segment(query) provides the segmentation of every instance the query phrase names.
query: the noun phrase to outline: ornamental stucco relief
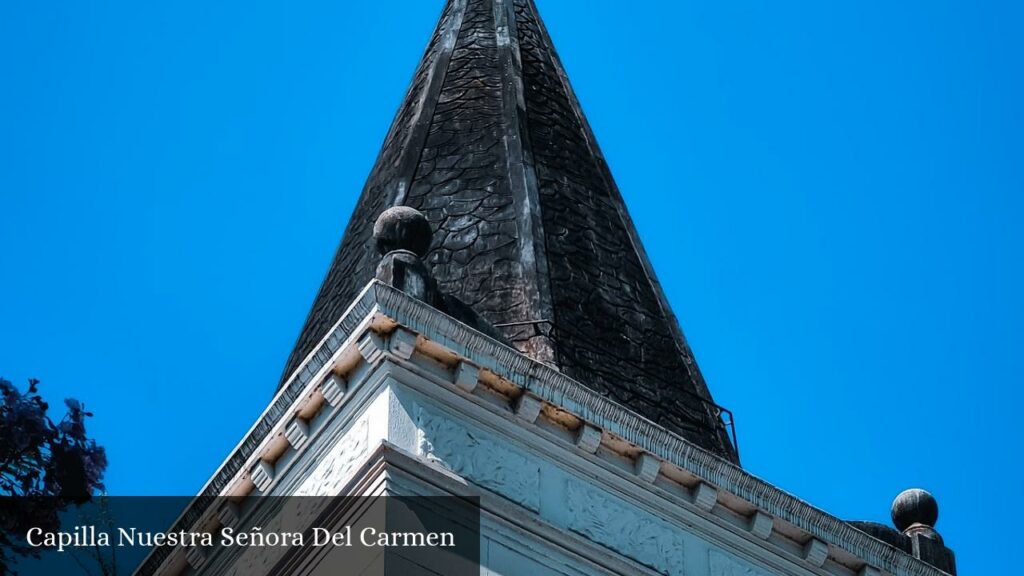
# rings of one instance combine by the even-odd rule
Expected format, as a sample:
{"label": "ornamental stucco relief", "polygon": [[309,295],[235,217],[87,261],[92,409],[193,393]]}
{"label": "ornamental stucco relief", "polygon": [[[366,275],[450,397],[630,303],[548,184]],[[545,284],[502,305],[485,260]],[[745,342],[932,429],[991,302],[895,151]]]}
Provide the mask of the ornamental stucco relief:
{"label": "ornamental stucco relief", "polygon": [[356,466],[366,454],[368,446],[368,427],[366,419],[362,419],[355,424],[332,448],[294,494],[298,496],[336,496],[349,477]]}
{"label": "ornamental stucco relief", "polygon": [[663,574],[670,575],[684,575],[684,539],[681,533],[669,524],[635,508],[627,506],[609,497],[602,491],[571,479],[567,485],[567,498],[569,510],[569,529],[616,551]]}
{"label": "ornamental stucco relief", "polygon": [[420,454],[428,460],[437,463],[483,487],[495,492],[534,511],[539,510],[539,464],[518,450],[497,442],[493,439],[448,417],[420,407],[417,413]]}

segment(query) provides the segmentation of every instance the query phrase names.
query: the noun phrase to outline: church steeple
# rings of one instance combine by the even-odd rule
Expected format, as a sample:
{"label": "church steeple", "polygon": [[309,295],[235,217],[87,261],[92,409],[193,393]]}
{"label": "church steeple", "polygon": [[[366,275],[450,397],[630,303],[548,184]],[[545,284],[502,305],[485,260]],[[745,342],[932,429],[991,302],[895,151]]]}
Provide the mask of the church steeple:
{"label": "church steeple", "polygon": [[372,229],[376,217],[391,206],[406,205],[423,212],[433,229],[433,244],[426,258],[441,291],[455,296],[500,330],[522,353],[558,367],[565,374],[725,458],[738,459],[732,443],[647,258],[617,188],[566,77],[533,0],[449,0],[359,200],[338,251],[285,368],[283,381],[290,377],[372,277],[380,257],[373,246]]}

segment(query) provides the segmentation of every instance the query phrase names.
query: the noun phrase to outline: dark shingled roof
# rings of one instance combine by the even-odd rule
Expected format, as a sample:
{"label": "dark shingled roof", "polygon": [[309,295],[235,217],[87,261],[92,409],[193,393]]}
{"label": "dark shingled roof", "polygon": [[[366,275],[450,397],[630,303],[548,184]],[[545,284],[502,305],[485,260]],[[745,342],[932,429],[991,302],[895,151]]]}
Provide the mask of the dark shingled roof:
{"label": "dark shingled roof", "polygon": [[698,444],[733,461],[738,459],[709,393],[655,276],[617,189],[532,0],[449,0],[363,191],[340,246],[286,366],[282,381],[287,380],[369,281],[380,258],[374,248],[371,231],[376,217],[389,206],[409,205],[423,212],[434,229],[433,247],[427,258],[442,291],[456,296],[502,330],[523,353],[556,366],[566,374]]}

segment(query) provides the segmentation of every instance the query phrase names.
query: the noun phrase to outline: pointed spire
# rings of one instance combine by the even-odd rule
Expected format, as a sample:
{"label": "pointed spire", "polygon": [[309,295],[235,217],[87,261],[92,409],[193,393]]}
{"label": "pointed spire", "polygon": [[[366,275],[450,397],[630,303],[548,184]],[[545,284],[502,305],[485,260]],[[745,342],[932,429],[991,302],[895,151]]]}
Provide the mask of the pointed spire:
{"label": "pointed spire", "polygon": [[388,207],[405,204],[424,213],[433,230],[432,246],[426,258],[440,291],[457,297],[498,328],[522,353],[556,366],[571,377],[718,454],[736,461],[736,453],[656,277],[532,0],[449,0],[363,191],[334,260],[285,369],[286,380],[373,276],[379,259],[372,238],[373,223]]}

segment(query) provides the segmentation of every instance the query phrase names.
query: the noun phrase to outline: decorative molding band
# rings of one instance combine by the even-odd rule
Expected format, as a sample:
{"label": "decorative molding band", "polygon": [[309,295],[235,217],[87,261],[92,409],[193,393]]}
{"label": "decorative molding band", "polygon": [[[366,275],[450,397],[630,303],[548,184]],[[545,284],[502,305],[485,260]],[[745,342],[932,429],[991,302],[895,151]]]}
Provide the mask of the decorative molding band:
{"label": "decorative molding band", "polygon": [[[271,432],[289,412],[311,384],[313,379],[329,362],[349,338],[362,332],[375,315],[376,290],[383,285],[373,281],[362,292],[328,333],[293,373],[286,384],[282,386],[241,442],[218,469],[192,502],[175,522],[172,531],[188,530],[198,522],[212,502],[245,470],[248,462],[268,438]],[[134,573],[143,576],[154,574],[174,550],[169,547],[158,547],[153,550]]]}
{"label": "decorative molding band", "polygon": [[372,281],[361,298],[373,298],[378,312],[400,325],[420,334],[460,356],[468,358],[503,379],[527,390],[534,395],[575,415],[591,425],[599,427],[741,499],[770,515],[783,520],[821,540],[839,547],[873,566],[878,566],[889,572],[917,576],[947,576],[944,572],[855,528],[849,524],[760,479],[728,461],[709,452],[601,395],[543,363],[537,362],[391,287]]}
{"label": "decorative molding band", "polygon": [[839,519],[756,477],[733,463],[707,451],[636,413],[606,398],[549,366],[530,359],[504,344],[478,332],[398,290],[374,281],[364,292],[364,298],[373,297],[379,312],[397,324],[420,334],[460,356],[469,359],[506,380],[526,389],[537,397],[579,417],[594,427],[599,427],[632,444],[753,505],[774,517],[785,521],[823,541],[841,547],[872,566],[879,566],[889,572],[918,576],[948,576],[941,571],[880,540],[873,538]]}
{"label": "decorative molding band", "polygon": [[[694,491],[694,503],[709,511],[721,490],[753,505],[763,515],[786,521],[822,543],[811,548],[808,560],[817,559],[823,547],[827,558],[829,543],[846,551],[867,563],[861,576],[873,576],[874,565],[889,573],[911,576],[948,576],[943,572],[879,540],[773,486],[599,394],[549,366],[536,361],[377,280],[371,281],[329,332],[281,388],[257,422],[174,525],[173,530],[189,530],[208,511],[209,504],[246,470],[256,485],[267,487],[273,482],[274,466],[261,460],[248,469],[270,436],[316,386],[313,381],[321,376],[346,342],[353,343],[367,363],[374,365],[388,355],[409,359],[422,337],[464,359],[456,368],[455,383],[462,391],[474,390],[483,370],[526,391],[516,415],[532,422],[545,401],[583,420],[575,443],[582,451],[595,452],[606,432],[663,461],[662,466],[674,466],[703,480]],[[328,403],[341,401],[347,387],[340,376],[330,375],[318,387]],[[156,549],[135,573],[142,575],[154,574],[171,550]],[[400,326],[384,337],[367,329],[372,325]],[[750,530],[760,538],[764,530],[764,521],[753,517]],[[524,495],[522,505],[536,510],[538,495],[533,489],[533,501]],[[429,441],[429,453],[444,460],[439,446]],[[456,455],[449,455],[445,464],[452,469],[473,464],[453,463]],[[463,366],[477,366],[476,379],[470,376],[472,370]]]}

